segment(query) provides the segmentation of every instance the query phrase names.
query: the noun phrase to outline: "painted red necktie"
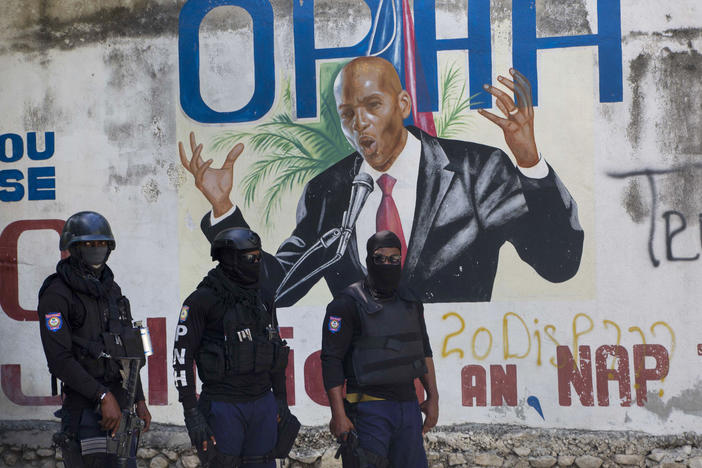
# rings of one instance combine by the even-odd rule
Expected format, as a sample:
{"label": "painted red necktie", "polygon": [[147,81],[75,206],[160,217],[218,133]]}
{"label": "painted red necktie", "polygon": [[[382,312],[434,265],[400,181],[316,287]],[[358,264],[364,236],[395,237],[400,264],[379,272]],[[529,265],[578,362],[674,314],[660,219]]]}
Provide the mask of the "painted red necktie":
{"label": "painted red necktie", "polygon": [[376,232],[387,230],[391,231],[397,235],[400,240],[401,244],[402,264],[404,264],[407,250],[405,239],[399,214],[397,207],[392,196],[392,191],[397,180],[391,176],[383,173],[376,181],[382,193],[382,198],[379,205],[376,216]]}

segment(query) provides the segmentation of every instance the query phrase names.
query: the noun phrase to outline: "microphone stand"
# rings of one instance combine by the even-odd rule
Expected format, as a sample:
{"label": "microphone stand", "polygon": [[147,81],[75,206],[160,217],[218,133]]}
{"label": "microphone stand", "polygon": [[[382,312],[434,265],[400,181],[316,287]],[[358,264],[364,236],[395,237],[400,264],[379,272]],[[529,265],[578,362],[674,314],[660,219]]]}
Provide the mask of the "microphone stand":
{"label": "microphone stand", "polygon": [[[286,274],[277,289],[275,295],[276,301],[296,287],[318,274],[340,260],[346,251],[352,232],[361,209],[365,203],[369,193],[373,191],[373,179],[366,173],[361,172],[355,177],[352,183],[351,199],[347,210],[343,212],[341,227],[332,229],[322,235],[318,241],[314,244],[297,260]],[[328,248],[338,241],[338,245],[335,253],[332,258],[322,265],[318,267],[291,286],[286,289],[284,287],[301,264],[315,252],[322,248]]]}
{"label": "microphone stand", "polygon": [[[286,274],[276,291],[275,300],[276,301],[298,286],[340,260],[345,252],[352,232],[352,227],[346,227],[344,228],[333,228],[321,236],[319,240],[308,249],[295,263]],[[321,248],[328,248],[334,244],[337,240],[340,240],[337,250],[332,258],[292,285],[283,291],[283,288],[297,269],[308,257]],[[342,225],[346,226],[348,211],[344,211]]]}

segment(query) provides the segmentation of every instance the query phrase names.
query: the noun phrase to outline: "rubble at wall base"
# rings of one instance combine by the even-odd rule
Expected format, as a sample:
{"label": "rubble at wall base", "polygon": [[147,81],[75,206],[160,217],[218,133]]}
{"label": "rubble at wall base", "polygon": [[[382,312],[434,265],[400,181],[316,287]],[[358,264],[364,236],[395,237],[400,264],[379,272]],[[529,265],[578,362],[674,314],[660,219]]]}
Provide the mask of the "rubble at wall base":
{"label": "rubble at wall base", "polygon": [[[679,467],[702,468],[702,435],[695,433],[659,436],[636,432],[571,430],[565,429],[538,429],[505,425],[471,424],[436,428],[424,437],[430,468],[490,467],[494,466],[548,468],[555,467],[600,468],[627,466],[675,468]],[[64,468],[60,452],[52,446],[51,435],[60,429],[57,422],[43,421],[0,421],[0,466],[52,468]],[[155,424],[143,435],[137,455],[138,468],[194,468],[200,465],[183,427]],[[281,465],[286,468],[329,467],[341,467],[341,461],[334,458],[337,445],[325,427],[304,427],[291,454]]]}

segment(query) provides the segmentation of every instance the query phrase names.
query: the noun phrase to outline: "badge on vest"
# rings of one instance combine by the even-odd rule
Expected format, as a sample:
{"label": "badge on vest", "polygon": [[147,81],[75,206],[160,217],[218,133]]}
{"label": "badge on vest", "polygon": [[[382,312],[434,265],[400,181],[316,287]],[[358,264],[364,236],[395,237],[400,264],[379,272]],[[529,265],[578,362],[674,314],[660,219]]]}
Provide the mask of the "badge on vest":
{"label": "badge on vest", "polygon": [[56,313],[46,314],[45,317],[47,329],[50,331],[55,332],[61,329],[62,325],[62,318],[61,313],[57,312]]}
{"label": "badge on vest", "polygon": [[328,326],[328,330],[332,333],[336,333],[340,330],[342,318],[334,316],[330,316],[329,319]]}
{"label": "badge on vest", "polygon": [[188,316],[189,308],[189,306],[183,306],[180,312],[179,318],[179,322],[185,322]]}

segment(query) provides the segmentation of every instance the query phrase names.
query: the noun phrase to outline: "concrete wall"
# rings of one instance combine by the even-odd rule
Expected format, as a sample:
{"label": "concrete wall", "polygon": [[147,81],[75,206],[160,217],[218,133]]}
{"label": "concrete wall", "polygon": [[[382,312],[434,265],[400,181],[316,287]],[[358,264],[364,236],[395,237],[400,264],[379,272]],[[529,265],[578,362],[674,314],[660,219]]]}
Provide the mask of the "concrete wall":
{"label": "concrete wall", "polygon": [[[539,106],[534,110],[537,147],[576,200],[586,241],[577,275],[558,285],[542,279],[507,245],[502,249],[491,302],[429,304],[425,310],[441,391],[440,426],[470,422],[528,425],[532,427],[643,431],[660,435],[697,430],[702,406],[697,306],[702,296],[695,283],[700,261],[700,168],[702,118],[700,68],[702,6],[692,1],[602,0],[599,19],[596,0],[535,1],[538,37],[595,35],[603,21],[620,27],[622,72],[618,76],[593,46],[571,48],[563,41],[537,55]],[[50,387],[36,321],[36,292],[59,258],[57,229],[70,214],[89,208],[109,218],[118,242],[109,262],[138,319],[149,318],[157,350],[144,373],[152,413],[157,422],[182,424],[169,359],[180,305],[212,263],[198,221],[211,208],[179,163],[176,144],[193,130],[218,168],[229,149],[215,144],[229,134],[260,133],[260,125],[279,113],[299,114],[296,58],[311,52],[292,45],[304,11],[314,3],[316,48],[346,47],[367,39],[378,2],[342,1],[272,2],[274,23],[253,24],[262,17],[234,5],[214,9],[203,20],[179,15],[184,1],[4,1],[0,18],[0,140],[0,248],[1,412],[4,419],[51,419],[57,401],[48,397]],[[294,352],[289,391],[295,412],[306,425],[323,425],[328,419],[315,358],[325,306],[332,296],[322,281],[296,305],[278,312]],[[233,198],[272,252],[295,227],[295,207],[304,185],[294,183],[265,219],[265,191],[274,185],[274,176],[261,182],[248,205],[243,188],[255,161],[265,158],[248,144],[235,168]],[[203,101],[220,113],[246,107],[256,87],[272,86],[276,100],[262,118],[246,117],[237,122],[202,123],[182,109],[181,83],[190,79],[179,68],[179,28],[199,28],[200,51],[199,76]],[[495,0],[489,3],[491,80],[514,64],[514,48],[528,39],[515,34],[511,1]],[[487,3],[436,1],[438,38],[465,38],[468,18]],[[508,149],[501,131],[471,109],[457,138]],[[275,75],[254,81],[254,30],[272,33]],[[475,57],[459,50],[439,53],[438,74],[456,66],[465,80]],[[610,345],[621,345],[618,363],[596,360]],[[604,89],[620,80],[622,96],[604,97]],[[55,142],[52,156],[43,160],[40,154],[49,140]],[[580,362],[579,373],[571,373],[570,355]],[[298,122],[312,124],[320,117],[306,117]]]}

